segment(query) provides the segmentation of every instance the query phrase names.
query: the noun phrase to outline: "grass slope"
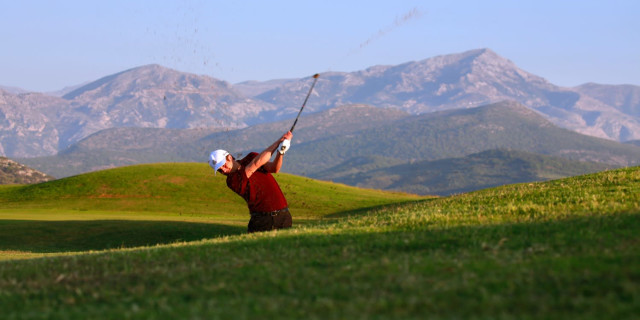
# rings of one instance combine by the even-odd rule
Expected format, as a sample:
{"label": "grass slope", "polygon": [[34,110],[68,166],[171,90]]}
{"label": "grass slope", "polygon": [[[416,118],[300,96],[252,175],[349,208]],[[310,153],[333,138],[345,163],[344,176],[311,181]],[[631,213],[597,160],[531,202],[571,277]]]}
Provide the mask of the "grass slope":
{"label": "grass slope", "polygon": [[[215,175],[207,164],[185,163],[163,163],[165,164],[138,165],[94,172],[34,185],[4,186],[0,188],[0,250],[11,253],[11,257],[30,256],[34,253],[98,250],[149,245],[179,241],[190,241],[245,233],[249,216],[245,201],[227,188],[224,175]],[[296,224],[305,223],[319,219],[350,214],[387,204],[419,200],[425,198],[403,193],[361,189],[284,174],[276,174],[276,178],[286,196]]]}
{"label": "grass slope", "polygon": [[[245,201],[226,187],[225,176],[215,174],[207,164],[199,163],[163,163],[159,164],[136,165],[88,173],[34,185],[0,188],[0,203],[4,209],[37,209],[54,208],[59,210],[129,212],[141,212],[180,215],[234,217],[246,218],[248,214]],[[292,212],[299,217],[317,217],[407,200],[415,200],[421,198],[414,195],[362,189],[285,174],[275,175],[287,199]]]}
{"label": "grass slope", "polygon": [[640,167],[617,170],[541,183],[510,185],[446,198],[428,199],[412,204],[383,207],[325,223],[302,226],[286,231],[234,236],[172,245],[38,259],[0,261],[0,311],[6,319],[53,318],[81,319],[92,318],[213,318],[408,319],[633,319],[640,311]]}

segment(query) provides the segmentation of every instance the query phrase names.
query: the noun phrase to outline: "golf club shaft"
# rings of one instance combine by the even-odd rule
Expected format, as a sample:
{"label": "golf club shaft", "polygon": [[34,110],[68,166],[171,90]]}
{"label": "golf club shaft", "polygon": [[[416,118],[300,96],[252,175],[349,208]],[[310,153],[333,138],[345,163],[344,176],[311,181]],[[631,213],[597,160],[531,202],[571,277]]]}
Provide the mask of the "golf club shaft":
{"label": "golf club shaft", "polygon": [[307,101],[309,98],[318,79],[319,75],[320,74],[317,74],[313,75],[314,80],[305,99],[299,112],[290,130],[290,132],[293,132],[294,129],[299,117],[307,102]]}

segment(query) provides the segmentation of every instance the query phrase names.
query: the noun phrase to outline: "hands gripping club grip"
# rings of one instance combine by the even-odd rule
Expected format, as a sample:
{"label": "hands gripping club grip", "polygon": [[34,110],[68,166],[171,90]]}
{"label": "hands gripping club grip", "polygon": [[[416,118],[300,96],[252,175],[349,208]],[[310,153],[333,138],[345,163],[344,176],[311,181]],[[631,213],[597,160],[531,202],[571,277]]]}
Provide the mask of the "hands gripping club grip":
{"label": "hands gripping club grip", "polygon": [[284,155],[289,148],[290,146],[290,140],[286,139],[285,140],[284,139],[278,149],[278,152],[282,155]]}

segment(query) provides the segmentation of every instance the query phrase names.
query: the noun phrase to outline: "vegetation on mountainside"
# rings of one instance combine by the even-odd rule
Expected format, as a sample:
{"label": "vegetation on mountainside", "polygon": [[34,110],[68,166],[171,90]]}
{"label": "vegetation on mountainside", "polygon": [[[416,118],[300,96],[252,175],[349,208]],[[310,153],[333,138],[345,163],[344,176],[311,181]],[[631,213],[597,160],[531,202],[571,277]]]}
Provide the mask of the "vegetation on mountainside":
{"label": "vegetation on mountainside", "polygon": [[[398,164],[386,159],[374,158],[375,159],[359,158],[346,162],[319,174],[312,176],[318,179],[327,180],[365,188],[389,190],[395,190],[419,194],[442,195],[449,195],[509,184],[550,180],[607,170],[612,167],[605,164],[590,162],[580,162],[557,157],[548,156],[512,150],[499,149],[486,151],[464,157],[429,161],[422,161]],[[359,166],[366,170],[358,170]]]}
{"label": "vegetation on mountainside", "polygon": [[[283,171],[297,175],[312,176],[353,158],[379,156],[405,162],[416,161],[429,161],[460,157],[488,150],[501,148],[562,157],[573,160],[600,162],[615,166],[636,165],[640,159],[640,148],[616,142],[583,135],[557,127],[534,112],[515,102],[506,102],[481,107],[410,116],[397,111],[358,106],[339,108],[305,116],[300,120]],[[55,157],[19,160],[24,163],[58,177],[62,177],[94,170],[137,163],[168,162],[205,162],[210,151],[221,148],[237,156],[253,151],[260,151],[279,137],[291,124],[291,120],[236,130],[187,130],[125,128],[113,129],[95,135]]]}
{"label": "vegetation on mountainside", "polygon": [[640,160],[640,148],[580,134],[555,126],[534,112],[517,103],[506,102],[472,109],[455,110],[409,117],[384,126],[377,126],[345,136],[327,136],[312,142],[296,145],[296,152],[292,152],[288,159],[287,167],[290,172],[312,176],[316,173],[325,170],[354,157],[378,155],[408,161],[438,160],[458,157],[493,149],[508,149],[562,157],[570,160],[599,162],[617,166],[637,165]]}

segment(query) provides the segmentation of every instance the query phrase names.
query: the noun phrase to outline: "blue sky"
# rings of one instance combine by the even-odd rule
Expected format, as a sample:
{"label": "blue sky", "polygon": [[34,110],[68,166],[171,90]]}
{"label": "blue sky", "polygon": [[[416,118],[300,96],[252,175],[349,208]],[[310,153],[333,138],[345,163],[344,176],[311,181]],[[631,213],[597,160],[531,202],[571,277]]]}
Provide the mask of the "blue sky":
{"label": "blue sky", "polygon": [[588,82],[607,84],[640,84],[640,1],[632,0],[572,1],[521,0],[517,1],[440,1],[344,1],[158,1],[89,1],[61,1],[1,0],[0,5],[0,85],[47,92],[90,81],[134,67],[155,63],[181,71],[210,76],[233,83],[249,80],[262,80],[306,77],[318,72],[361,70],[374,65],[391,65],[480,48],[489,48],[525,70],[561,86],[574,86]]}

